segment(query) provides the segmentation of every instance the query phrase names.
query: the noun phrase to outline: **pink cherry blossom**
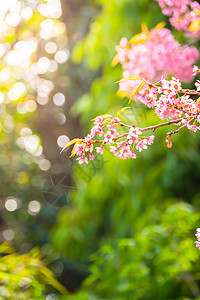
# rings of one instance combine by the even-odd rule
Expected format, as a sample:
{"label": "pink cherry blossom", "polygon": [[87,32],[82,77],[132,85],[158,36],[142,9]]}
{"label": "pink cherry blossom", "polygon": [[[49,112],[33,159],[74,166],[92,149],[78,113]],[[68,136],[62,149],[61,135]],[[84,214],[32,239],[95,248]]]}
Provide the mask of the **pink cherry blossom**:
{"label": "pink cherry blossom", "polygon": [[178,30],[184,30],[188,36],[198,36],[200,32],[200,29],[196,32],[190,30],[190,27],[191,23],[199,18],[199,15],[195,13],[200,10],[200,5],[197,1],[187,0],[156,0],[159,4],[162,10],[163,14],[164,14],[170,17],[170,21],[171,25],[175,27]]}
{"label": "pink cherry blossom", "polygon": [[[198,60],[199,54],[196,48],[186,45],[182,46],[174,38],[170,30],[165,28],[159,29],[154,28],[149,33],[149,34],[143,42],[134,44],[129,43],[125,48],[121,46],[121,42],[116,48],[120,64],[122,65],[123,71],[123,77],[125,78],[132,75],[137,75],[154,82],[160,80],[163,75],[166,79],[171,74],[178,79],[173,79],[169,88],[175,92],[180,88],[180,81],[189,82],[193,80],[192,72],[194,63]],[[135,100],[145,103],[149,107],[154,107],[157,96],[154,90],[146,91],[145,86],[135,98]],[[138,80],[129,80],[127,81],[123,81],[119,83],[119,88],[121,92],[126,92],[127,96],[130,96],[132,89],[141,82]],[[150,95],[145,98],[141,97],[145,92]]]}
{"label": "pink cherry blossom", "polygon": [[138,142],[136,146],[136,149],[139,150],[140,153],[143,149],[147,149],[148,148],[146,144],[147,144],[147,140],[142,140]]}
{"label": "pink cherry blossom", "polygon": [[84,152],[85,147],[81,144],[78,144],[78,142],[75,146],[74,154],[78,156],[81,156]]}
{"label": "pink cherry blossom", "polygon": [[196,236],[198,241],[194,242],[196,243],[196,247],[200,250],[200,228],[197,228],[196,231],[195,237]]}
{"label": "pink cherry blossom", "polygon": [[97,147],[95,148],[97,153],[101,154],[102,155],[104,151],[103,149],[104,145],[103,143],[100,147]]}
{"label": "pink cherry blossom", "polygon": [[77,159],[79,163],[80,164],[87,163],[88,165],[88,160],[85,156],[85,155],[84,153],[81,157],[77,158]]}
{"label": "pink cherry blossom", "polygon": [[94,137],[96,135],[100,135],[100,137],[103,133],[103,130],[101,126],[99,124],[95,126],[91,129],[91,136]]}
{"label": "pink cherry blossom", "polygon": [[199,71],[199,69],[195,64],[193,67],[193,74],[192,72],[193,76],[196,76]]}
{"label": "pink cherry blossom", "polygon": [[147,136],[147,141],[148,145],[151,145],[153,142],[155,137],[156,136],[152,135],[148,137]]}
{"label": "pink cherry blossom", "polygon": [[195,236],[197,237],[198,241],[200,241],[200,228],[198,228],[197,227]]}
{"label": "pink cherry blossom", "polygon": [[187,123],[187,127],[188,129],[193,131],[196,132],[197,130],[197,126],[195,124],[189,125],[189,123]]}
{"label": "pink cherry blossom", "polygon": [[95,118],[94,124],[99,125],[101,125],[104,120],[104,118],[100,116],[99,116]]}
{"label": "pink cherry blossom", "polygon": [[196,240],[196,246],[200,251],[200,242],[197,242]]}
{"label": "pink cherry blossom", "polygon": [[89,158],[90,160],[94,160],[94,156],[91,151],[90,153],[89,151]]}
{"label": "pink cherry blossom", "polygon": [[200,91],[200,81],[198,79],[195,83],[195,85],[197,89],[197,91]]}
{"label": "pink cherry blossom", "polygon": [[113,140],[113,136],[109,130],[104,136],[104,140],[106,143],[110,145],[111,144]]}
{"label": "pink cherry blossom", "polygon": [[125,159],[129,158],[131,154],[130,149],[130,147],[128,146],[124,147],[120,150],[119,158],[124,159]]}
{"label": "pink cherry blossom", "polygon": [[113,152],[114,156],[117,156],[118,154],[118,148],[114,147],[116,146],[111,146],[110,148],[110,152]]}

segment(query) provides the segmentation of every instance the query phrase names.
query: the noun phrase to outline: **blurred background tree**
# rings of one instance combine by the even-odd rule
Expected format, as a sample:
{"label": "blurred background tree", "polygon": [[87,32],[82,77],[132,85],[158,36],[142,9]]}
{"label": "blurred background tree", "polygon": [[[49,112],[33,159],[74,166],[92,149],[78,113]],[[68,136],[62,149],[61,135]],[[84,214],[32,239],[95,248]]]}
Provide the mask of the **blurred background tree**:
{"label": "blurred background tree", "polygon": [[[200,146],[198,135],[184,132],[174,138],[174,148],[167,149],[163,137],[167,129],[160,129],[155,144],[135,161],[122,161],[115,158],[108,152],[89,166],[79,166],[75,160],[70,159],[67,151],[59,155],[60,149],[72,138],[85,135],[90,127],[89,120],[105,112],[116,113],[121,107],[127,105],[127,99],[121,99],[116,94],[118,88],[115,82],[122,77],[122,70],[120,66],[113,68],[111,63],[115,53],[115,48],[122,36],[130,38],[141,30],[141,24],[145,23],[150,28],[164,20],[170,28],[167,18],[163,16],[157,3],[149,0],[95,0],[41,1],[34,0],[20,1],[10,0],[1,11],[0,79],[1,147],[0,157],[1,187],[1,241],[10,241],[22,255],[38,245],[49,267],[65,287],[74,294],[63,299],[193,299],[199,296],[200,267],[198,253],[194,244],[194,233],[199,221],[199,179],[200,161],[198,153]],[[156,119],[152,112],[146,110],[142,105],[132,104],[132,110],[123,114],[123,118],[137,124],[149,125],[154,123]],[[176,38],[183,43],[187,41],[181,32],[175,32]],[[54,291],[48,299],[56,299],[58,292]]]}

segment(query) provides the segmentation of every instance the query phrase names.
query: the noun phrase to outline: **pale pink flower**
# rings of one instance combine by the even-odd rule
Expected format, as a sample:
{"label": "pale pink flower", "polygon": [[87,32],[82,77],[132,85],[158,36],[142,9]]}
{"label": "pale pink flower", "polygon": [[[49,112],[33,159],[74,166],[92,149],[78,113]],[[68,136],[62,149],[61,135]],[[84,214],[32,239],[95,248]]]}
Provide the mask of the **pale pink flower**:
{"label": "pale pink flower", "polygon": [[170,90],[173,92],[177,92],[181,90],[182,89],[181,85],[180,80],[175,78],[176,77],[172,77],[172,80],[170,82]]}
{"label": "pale pink flower", "polygon": [[94,160],[94,156],[91,151],[90,153],[89,151],[89,158],[90,160]]}
{"label": "pale pink flower", "polygon": [[151,145],[153,142],[155,137],[156,136],[152,135],[148,137],[147,140],[148,145]]}
{"label": "pale pink flower", "polygon": [[85,151],[88,152],[88,151],[91,152],[93,151],[93,144],[88,143],[88,144],[85,145]]}
{"label": "pale pink flower", "polygon": [[123,147],[120,151],[119,157],[122,159],[126,159],[130,157],[130,155],[131,155],[129,146],[125,146],[127,147]]}
{"label": "pale pink flower", "polygon": [[195,64],[193,67],[193,74],[192,72],[193,76],[196,76],[199,71],[199,69]]}
{"label": "pale pink flower", "polygon": [[104,136],[104,140],[106,143],[110,145],[111,144],[113,140],[113,136],[109,130]]}
{"label": "pale pink flower", "polygon": [[191,30],[190,26],[192,22],[198,19],[199,15],[195,13],[195,12],[200,10],[200,5],[197,1],[187,0],[157,0],[162,10],[163,14],[164,14],[170,17],[170,21],[171,25],[175,27],[178,30],[183,30],[185,31],[187,36],[199,36],[200,30],[196,32]]}
{"label": "pale pink flower", "polygon": [[200,241],[200,228],[198,228],[197,227],[195,236],[197,237],[198,241]]}
{"label": "pale pink flower", "polygon": [[200,91],[200,80],[197,80],[195,83],[195,85],[197,89],[197,91]]}
{"label": "pale pink flower", "polygon": [[97,147],[95,148],[97,153],[101,154],[102,155],[104,151],[103,149],[104,145],[103,144],[99,147]]}
{"label": "pale pink flower", "polygon": [[187,123],[187,127],[188,129],[193,131],[196,132],[197,130],[197,126],[195,124],[189,125],[189,123]]}
{"label": "pale pink flower", "polygon": [[81,157],[77,158],[77,159],[79,163],[80,164],[87,163],[88,165],[88,160],[85,156],[85,155],[84,153]]}
{"label": "pale pink flower", "polygon": [[91,130],[91,137],[94,137],[96,135],[102,136],[103,132],[103,130],[101,126],[99,125],[95,125]]}
{"label": "pale pink flower", "polygon": [[74,154],[78,156],[80,156],[84,153],[84,149],[85,149],[83,145],[81,144],[76,144],[75,147]]}
{"label": "pale pink flower", "polygon": [[109,131],[113,139],[117,134],[118,134],[118,133],[114,126],[112,125],[107,125]]}
{"label": "pale pink flower", "polygon": [[147,149],[148,148],[146,144],[147,144],[147,140],[142,140],[138,142],[136,146],[136,149],[139,150],[140,153],[143,149]]}
{"label": "pale pink flower", "polygon": [[135,152],[134,154],[134,150],[131,150],[130,152],[130,156],[129,154],[130,158],[131,158],[135,159],[136,157]]}
{"label": "pale pink flower", "polygon": [[117,156],[118,154],[118,148],[117,148],[114,146],[110,146],[110,152],[113,152],[114,156]]}
{"label": "pale pink flower", "polygon": [[196,247],[200,250],[200,242],[196,242],[198,241],[194,242],[196,243]]}
{"label": "pale pink flower", "polygon": [[101,125],[104,120],[104,118],[100,116],[99,116],[95,118],[94,124],[99,125]]}
{"label": "pale pink flower", "polygon": [[[138,75],[143,78],[147,79],[151,82],[155,82],[160,80],[162,75],[167,78],[171,73],[174,77],[171,82],[167,81],[163,81],[164,87],[166,89],[175,92],[181,89],[179,80],[184,82],[189,82],[193,79],[192,72],[193,65],[198,59],[199,55],[198,50],[194,47],[183,45],[185,46],[180,45],[178,41],[175,40],[170,30],[165,28],[159,29],[161,30],[152,29],[149,34],[147,39],[141,43],[133,44],[129,44],[129,47],[123,48],[121,44],[116,47],[120,62],[122,65],[124,78],[133,75]],[[149,107],[154,107],[157,96],[153,90],[146,94],[146,87],[134,96],[134,100],[137,101],[142,102]],[[123,81],[119,83],[119,87],[122,92],[126,92],[127,96],[130,96],[134,87],[142,82],[139,80],[130,80],[128,81]]]}
{"label": "pale pink flower", "polygon": [[142,133],[142,132],[139,128],[135,127],[131,127],[129,131],[130,134],[141,135]]}
{"label": "pale pink flower", "polygon": [[91,142],[92,140],[92,136],[88,134],[85,138],[85,142],[88,143],[86,142]]}
{"label": "pale pink flower", "polygon": [[124,47],[128,46],[128,42],[127,38],[123,37],[120,41],[120,45],[122,48],[126,48]]}

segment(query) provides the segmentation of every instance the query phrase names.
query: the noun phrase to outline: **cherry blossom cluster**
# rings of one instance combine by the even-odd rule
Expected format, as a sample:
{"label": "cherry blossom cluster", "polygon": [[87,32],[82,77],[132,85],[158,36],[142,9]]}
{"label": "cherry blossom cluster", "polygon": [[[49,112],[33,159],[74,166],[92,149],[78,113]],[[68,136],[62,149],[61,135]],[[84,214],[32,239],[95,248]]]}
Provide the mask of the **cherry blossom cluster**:
{"label": "cherry blossom cluster", "polygon": [[192,30],[191,25],[193,23],[197,22],[197,27],[198,25],[199,13],[200,9],[200,5],[197,1],[185,0],[156,0],[159,4],[162,10],[163,14],[170,16],[170,21],[171,25],[175,27],[178,30],[184,30],[188,36],[199,36],[200,34],[200,28],[198,29]]}
{"label": "cherry blossom cluster", "polygon": [[[184,118],[183,122],[187,121],[187,127],[192,130],[189,124],[194,119],[198,122],[200,121],[200,117],[199,112],[200,108],[200,104],[191,98],[190,95],[195,95],[200,96],[199,89],[200,91],[200,81],[198,80],[194,83],[198,90],[183,90],[180,81],[174,77],[172,77],[172,80],[167,80],[162,77],[159,81],[154,84],[149,83],[145,79],[141,79],[144,83],[144,87],[138,94],[137,100],[145,104],[150,108],[155,108],[155,113],[163,120],[176,120],[180,118]],[[194,69],[198,67],[195,66]]]}
{"label": "cherry blossom cluster", "polygon": [[[200,96],[199,89],[200,91],[200,81],[198,80],[195,82],[196,90],[183,90],[179,80],[173,77],[172,80],[168,80],[161,78],[157,83],[153,84],[148,83],[145,79],[142,80],[145,84],[143,89],[139,92],[140,96],[136,100],[140,101],[149,107],[155,109],[155,113],[163,120],[170,120],[170,124],[175,123],[179,125],[179,128],[173,132],[169,133],[166,139],[167,144],[168,148],[172,146],[170,139],[171,135],[178,132],[185,127],[195,132],[200,129],[200,126],[196,125],[200,123],[200,107],[199,98],[197,101],[191,98],[191,94],[192,95]],[[198,67],[194,66],[193,71],[194,76],[199,71]]]}
{"label": "cherry blossom cluster", "polygon": [[[121,39],[120,44],[116,47],[118,60],[121,64],[123,69],[123,77],[127,77],[133,75],[138,75],[154,82],[158,80],[163,76],[167,78],[172,74],[183,82],[190,82],[192,79],[192,66],[197,60],[199,56],[197,49],[186,45],[182,46],[176,41],[171,33],[169,29],[156,27],[150,31],[147,29],[140,34],[135,36],[129,41],[124,37]],[[132,89],[139,83],[135,81],[125,81],[120,83],[119,90],[126,95],[130,95]]]}
{"label": "cherry blossom cluster", "polygon": [[[163,76],[160,80],[153,84],[138,76],[121,79],[124,81],[133,79],[133,78],[140,82],[138,87],[134,88],[135,94],[138,93],[137,101],[140,101],[149,107],[154,109],[156,113],[161,120],[167,120],[167,122],[143,128],[138,128],[133,124],[129,125],[122,122],[120,118],[109,115],[108,114],[96,117],[94,120],[94,125],[88,135],[83,139],[77,139],[73,140],[64,147],[75,144],[72,152],[72,156],[77,156],[78,164],[88,163],[88,160],[93,160],[95,152],[101,155],[104,153],[104,148],[107,144],[110,150],[113,154],[121,159],[136,158],[136,149],[140,152],[153,143],[154,139],[154,135],[147,136],[143,136],[144,131],[150,131],[154,132],[159,127],[176,124],[178,128],[174,131],[168,132],[166,139],[167,147],[172,148],[171,136],[184,128],[186,128],[194,132],[200,129],[199,122],[200,124],[200,97],[195,100],[190,97],[193,96],[200,96],[200,80],[195,81],[196,90],[191,90],[183,89],[179,80],[174,77],[170,80],[166,80]],[[200,71],[198,67],[194,66],[193,71],[193,75],[196,75]],[[127,108],[123,108],[118,112],[118,116],[122,112]]]}
{"label": "cherry blossom cluster", "polygon": [[196,230],[196,234],[195,235],[197,239],[198,240],[194,243],[196,243],[196,247],[200,250],[200,228],[197,228]]}
{"label": "cherry blossom cluster", "polygon": [[[117,117],[113,117],[109,115],[102,116],[98,116],[94,121],[94,125],[91,130],[90,134],[89,134],[83,139],[81,139],[76,143],[72,152],[72,155],[78,156],[77,161],[78,159],[79,164],[88,163],[88,159],[93,161],[94,157],[93,151],[101,155],[104,153],[104,148],[106,144],[110,146],[110,152],[122,159],[132,158],[136,158],[135,150],[138,150],[140,152],[145,149],[154,142],[154,135],[146,137],[141,135],[144,130],[141,130],[133,125],[131,126],[125,124]],[[123,133],[119,133],[117,127],[123,127],[127,130]]]}

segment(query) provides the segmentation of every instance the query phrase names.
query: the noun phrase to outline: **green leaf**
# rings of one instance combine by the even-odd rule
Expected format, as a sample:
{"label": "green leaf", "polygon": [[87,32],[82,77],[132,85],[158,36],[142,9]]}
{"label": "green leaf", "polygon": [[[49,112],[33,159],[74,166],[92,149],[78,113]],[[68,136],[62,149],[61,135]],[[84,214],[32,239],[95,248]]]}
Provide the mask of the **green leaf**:
{"label": "green leaf", "polygon": [[119,62],[119,57],[118,52],[114,57],[111,64],[114,68]]}
{"label": "green leaf", "polygon": [[197,109],[200,99],[200,97],[199,97],[196,102],[196,107]]}
{"label": "green leaf", "polygon": [[144,83],[140,83],[140,84],[133,88],[133,90],[132,90],[130,98],[128,103],[130,103],[133,98],[139,91],[143,89],[144,85]]}
{"label": "green leaf", "polygon": [[200,18],[197,18],[197,19],[193,21],[190,25],[189,30],[195,33],[197,33],[200,27]]}
{"label": "green leaf", "polygon": [[74,139],[68,142],[61,151],[60,153],[61,153],[68,147],[75,143],[83,141],[83,139],[75,138],[77,139]]}
{"label": "green leaf", "polygon": [[130,107],[124,107],[120,109],[117,113],[117,117],[127,109],[132,108]]}
{"label": "green leaf", "polygon": [[115,83],[117,83],[125,81],[134,80],[142,80],[140,76],[136,75],[131,75],[133,76],[129,76],[120,80]]}
{"label": "green leaf", "polygon": [[[112,115],[108,114],[103,114],[105,115],[103,115],[98,116],[106,119],[107,118],[112,118]],[[96,120],[95,119],[95,118],[91,120],[92,121]]]}

